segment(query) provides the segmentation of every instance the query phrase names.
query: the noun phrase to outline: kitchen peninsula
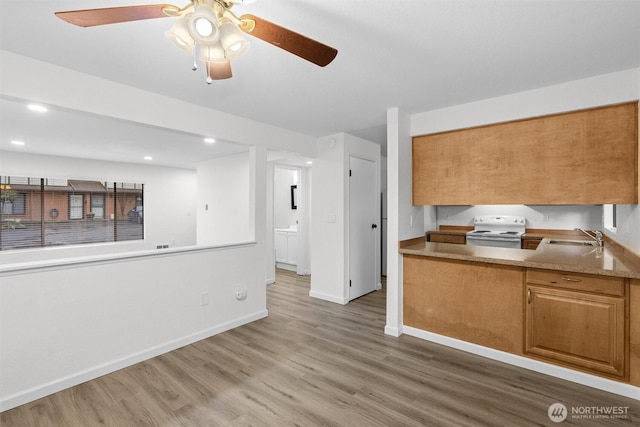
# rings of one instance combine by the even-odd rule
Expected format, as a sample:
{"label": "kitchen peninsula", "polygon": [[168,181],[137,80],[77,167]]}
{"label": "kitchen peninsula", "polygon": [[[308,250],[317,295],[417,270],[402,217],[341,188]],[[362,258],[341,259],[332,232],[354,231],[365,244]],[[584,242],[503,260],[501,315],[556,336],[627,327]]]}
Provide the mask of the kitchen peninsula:
{"label": "kitchen peninsula", "polygon": [[553,373],[556,366],[587,374],[589,378],[610,380],[620,383],[626,394],[640,399],[640,278],[640,258],[609,240],[603,247],[592,246],[588,240],[574,237],[561,241],[546,236],[535,250],[490,247],[428,242],[421,238],[401,242],[399,251],[403,256],[403,325],[406,333],[482,354],[526,367],[527,359],[537,366],[550,366],[549,373]]}

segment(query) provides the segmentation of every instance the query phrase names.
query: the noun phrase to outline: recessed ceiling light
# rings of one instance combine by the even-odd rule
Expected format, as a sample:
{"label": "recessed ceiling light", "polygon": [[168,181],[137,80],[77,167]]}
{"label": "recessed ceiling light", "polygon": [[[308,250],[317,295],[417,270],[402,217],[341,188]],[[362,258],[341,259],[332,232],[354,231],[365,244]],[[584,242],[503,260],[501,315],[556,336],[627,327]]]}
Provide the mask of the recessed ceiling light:
{"label": "recessed ceiling light", "polygon": [[153,160],[154,159],[150,156],[144,156],[144,160],[151,161],[149,160]]}
{"label": "recessed ceiling light", "polygon": [[204,142],[211,144],[212,144],[216,142],[215,138],[206,138],[205,137]]}
{"label": "recessed ceiling light", "polygon": [[307,161],[306,164],[309,165],[313,164],[313,162],[311,161]]}
{"label": "recessed ceiling light", "polygon": [[38,104],[28,104],[27,107],[30,110],[36,112],[47,112],[48,110],[48,108],[42,105]]}
{"label": "recessed ceiling light", "polygon": [[23,141],[13,140],[12,139],[11,144],[18,146],[23,146],[26,144]]}

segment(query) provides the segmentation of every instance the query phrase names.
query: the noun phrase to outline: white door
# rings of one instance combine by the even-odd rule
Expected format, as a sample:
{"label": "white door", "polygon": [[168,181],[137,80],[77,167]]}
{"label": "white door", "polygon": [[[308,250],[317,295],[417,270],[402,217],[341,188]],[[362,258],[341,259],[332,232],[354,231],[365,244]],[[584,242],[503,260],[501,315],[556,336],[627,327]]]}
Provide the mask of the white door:
{"label": "white door", "polygon": [[83,215],[83,195],[69,195],[69,219],[71,220],[78,219],[82,219]]}
{"label": "white door", "polygon": [[377,176],[375,162],[354,157],[350,157],[349,162],[350,167],[349,192],[349,301],[376,290],[376,257],[379,220],[379,211],[377,207],[378,194],[377,189]]}

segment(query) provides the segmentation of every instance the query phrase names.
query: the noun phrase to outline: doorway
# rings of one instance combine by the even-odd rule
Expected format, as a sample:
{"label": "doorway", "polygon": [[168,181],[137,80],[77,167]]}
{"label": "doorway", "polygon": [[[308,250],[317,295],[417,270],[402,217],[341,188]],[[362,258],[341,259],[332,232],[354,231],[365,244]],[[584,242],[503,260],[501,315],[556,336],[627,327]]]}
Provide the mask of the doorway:
{"label": "doorway", "polygon": [[349,297],[349,301],[376,290],[377,281],[376,276],[379,222],[377,178],[376,162],[352,156],[349,159]]}
{"label": "doorway", "polygon": [[311,171],[310,165],[310,161],[303,159],[291,160],[279,159],[272,163],[269,181],[267,188],[269,202],[267,208],[267,224],[268,230],[273,232],[272,239],[268,244],[270,249],[269,262],[267,269],[267,284],[272,283],[275,279],[275,268],[288,270],[300,275],[311,275],[310,265],[309,228],[310,185]]}

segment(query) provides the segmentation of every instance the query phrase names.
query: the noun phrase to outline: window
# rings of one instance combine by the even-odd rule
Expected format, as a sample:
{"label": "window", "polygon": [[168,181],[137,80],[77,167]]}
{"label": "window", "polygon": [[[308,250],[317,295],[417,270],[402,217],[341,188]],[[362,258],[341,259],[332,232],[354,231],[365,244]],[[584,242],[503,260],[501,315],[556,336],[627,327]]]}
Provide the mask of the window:
{"label": "window", "polygon": [[617,227],[616,222],[616,205],[612,204],[604,204],[603,207],[603,220],[605,229],[615,232]]}
{"label": "window", "polygon": [[2,204],[2,213],[6,215],[25,215],[25,194],[7,191],[3,193]]}
{"label": "window", "polygon": [[8,250],[52,246],[121,241],[144,240],[143,209],[143,184],[136,183],[111,182],[49,178],[0,176],[0,250]]}

